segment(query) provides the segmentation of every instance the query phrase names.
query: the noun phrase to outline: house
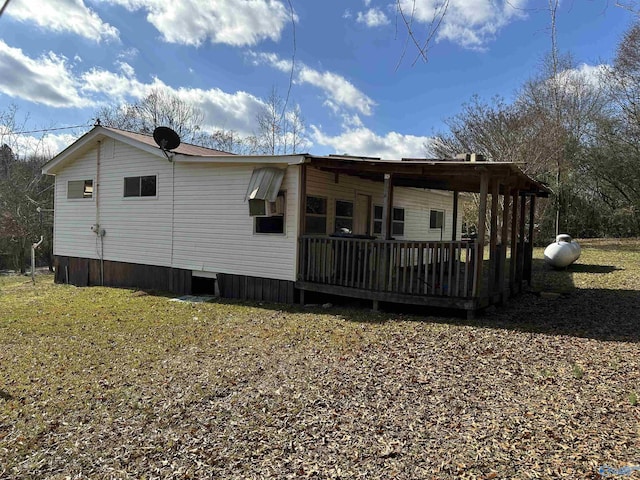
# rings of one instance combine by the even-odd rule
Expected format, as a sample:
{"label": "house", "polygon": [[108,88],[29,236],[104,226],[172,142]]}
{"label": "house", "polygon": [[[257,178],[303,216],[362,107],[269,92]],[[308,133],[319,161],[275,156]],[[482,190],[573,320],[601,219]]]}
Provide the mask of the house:
{"label": "house", "polygon": [[[524,174],[516,164],[460,160],[403,159],[397,160],[344,156],[284,155],[242,156],[184,144],[169,152],[162,151],[149,136],[97,125],[45,165],[42,173],[55,175],[54,249],[57,282],[85,285],[127,286],[187,293],[204,287],[217,288],[222,296],[291,303],[302,300],[308,290],[373,300],[375,308],[382,301],[461,308],[471,313],[518,291],[530,274],[532,230],[536,196],[546,196],[549,190]],[[478,192],[481,200],[478,231],[485,231],[485,213],[490,212],[488,254],[486,260],[484,235],[472,241],[462,240],[459,192]],[[513,259],[507,264],[507,249]]]}

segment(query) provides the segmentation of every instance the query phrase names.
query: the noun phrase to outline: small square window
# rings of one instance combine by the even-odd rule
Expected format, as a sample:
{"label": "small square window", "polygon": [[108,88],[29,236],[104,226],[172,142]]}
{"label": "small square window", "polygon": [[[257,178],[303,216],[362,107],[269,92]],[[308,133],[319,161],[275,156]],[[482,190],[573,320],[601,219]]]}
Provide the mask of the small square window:
{"label": "small square window", "polygon": [[[266,234],[285,234],[285,215],[284,214],[271,214],[271,216],[255,216],[255,233]],[[263,200],[250,200],[249,202],[251,215],[265,215],[268,213],[266,209],[270,205]],[[282,204],[282,210],[284,213],[285,205],[285,192],[279,192],[275,204]],[[254,202],[254,212],[256,212],[259,206],[260,213],[251,213],[252,206],[252,202]]]}
{"label": "small square window", "polygon": [[147,176],[125,177],[124,180],[124,197],[154,197],[157,193],[157,177],[155,176]]}
{"label": "small square window", "polygon": [[93,197],[93,180],[75,180],[71,181],[68,181],[67,188],[67,199],[89,199]]}
{"label": "small square window", "polygon": [[444,226],[444,213],[443,211],[435,210],[431,210],[430,213],[430,228],[433,229],[442,229]]}

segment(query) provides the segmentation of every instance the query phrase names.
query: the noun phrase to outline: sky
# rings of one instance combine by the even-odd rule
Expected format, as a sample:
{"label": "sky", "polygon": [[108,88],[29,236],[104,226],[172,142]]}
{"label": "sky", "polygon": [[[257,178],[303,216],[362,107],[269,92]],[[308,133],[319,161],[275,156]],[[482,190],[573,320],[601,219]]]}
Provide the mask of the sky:
{"label": "sky", "polygon": [[[523,82],[539,73],[544,55],[550,50],[550,18],[546,0],[450,0],[447,11],[429,44],[428,61],[419,59],[395,0],[88,0],[11,0],[0,19],[0,132],[46,130],[20,135],[19,148],[57,153],[91,128],[99,107],[140,100],[154,88],[165,89],[194,104],[204,112],[203,130],[228,129],[246,136],[257,132],[257,116],[274,87],[290,106],[298,105],[304,118],[308,152],[321,155],[335,153],[389,158],[424,157],[431,136],[446,129],[446,119],[456,115],[473,95],[488,100],[497,95],[512,101]],[[579,71],[590,72],[594,66],[610,63],[622,35],[636,18],[613,0],[561,0],[557,16],[558,49],[572,54]],[[435,10],[443,0],[398,0],[408,18],[413,11],[412,29],[418,41],[424,41]],[[17,107],[17,126],[2,125],[2,113]]]}

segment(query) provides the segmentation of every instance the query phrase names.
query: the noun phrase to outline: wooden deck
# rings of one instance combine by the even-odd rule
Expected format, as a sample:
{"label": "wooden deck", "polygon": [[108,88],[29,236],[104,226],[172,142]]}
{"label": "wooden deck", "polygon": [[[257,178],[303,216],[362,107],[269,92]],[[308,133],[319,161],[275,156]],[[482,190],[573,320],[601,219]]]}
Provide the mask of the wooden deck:
{"label": "wooden deck", "polygon": [[377,240],[315,236],[302,236],[298,247],[300,252],[297,288],[379,301],[416,304],[467,309],[478,308],[480,286],[474,273],[478,259],[476,242],[466,241],[445,242],[441,241],[411,241]]}

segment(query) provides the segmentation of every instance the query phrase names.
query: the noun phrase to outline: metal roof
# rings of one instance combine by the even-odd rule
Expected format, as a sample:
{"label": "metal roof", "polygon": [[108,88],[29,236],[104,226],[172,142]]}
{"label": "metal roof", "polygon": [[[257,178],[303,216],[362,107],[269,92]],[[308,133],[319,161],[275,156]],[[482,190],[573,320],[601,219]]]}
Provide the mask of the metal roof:
{"label": "metal roof", "polygon": [[482,175],[487,173],[491,180],[499,182],[501,195],[507,190],[517,190],[523,193],[529,193],[544,197],[552,192],[547,186],[524,173],[518,164],[511,162],[468,161],[437,159],[419,159],[381,160],[369,157],[335,156],[316,156],[308,155],[309,163],[320,169],[336,173],[342,173],[376,181],[384,181],[384,174],[391,174],[393,178],[393,185],[398,186],[479,193]]}
{"label": "metal roof", "polygon": [[[175,149],[171,151],[174,153],[193,156],[211,156],[234,155],[231,153],[222,151],[186,143],[182,143]],[[152,135],[142,134],[119,129],[110,127],[103,126],[102,128],[148,145],[159,149]]]}

